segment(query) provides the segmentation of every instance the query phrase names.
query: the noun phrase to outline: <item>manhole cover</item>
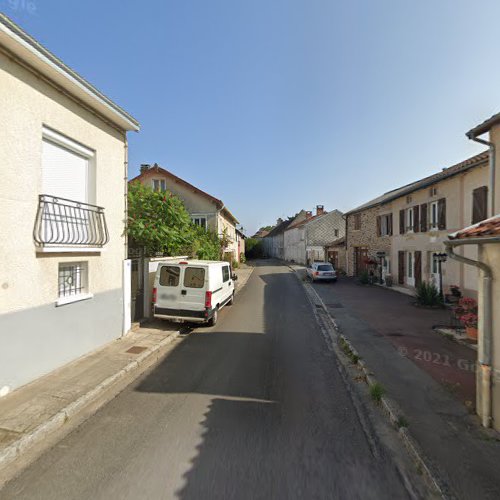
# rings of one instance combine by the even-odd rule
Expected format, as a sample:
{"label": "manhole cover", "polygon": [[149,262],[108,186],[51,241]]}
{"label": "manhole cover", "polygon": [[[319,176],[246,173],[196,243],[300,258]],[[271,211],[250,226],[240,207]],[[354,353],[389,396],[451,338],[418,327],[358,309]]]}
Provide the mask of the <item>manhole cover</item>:
{"label": "manhole cover", "polygon": [[138,354],[146,350],[147,348],[145,347],[137,346],[133,346],[125,352],[128,352],[126,353]]}
{"label": "manhole cover", "polygon": [[331,304],[325,304],[329,307],[334,308],[342,308],[344,307],[343,304],[339,303],[335,303]]}

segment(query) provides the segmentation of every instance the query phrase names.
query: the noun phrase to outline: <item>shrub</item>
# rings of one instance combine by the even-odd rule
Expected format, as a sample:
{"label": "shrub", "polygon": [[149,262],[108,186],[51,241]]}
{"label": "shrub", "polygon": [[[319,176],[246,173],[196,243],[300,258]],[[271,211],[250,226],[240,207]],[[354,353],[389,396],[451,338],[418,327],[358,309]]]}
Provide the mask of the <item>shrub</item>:
{"label": "shrub", "polygon": [[256,259],[264,257],[264,253],[262,240],[258,238],[248,238],[245,242],[246,258],[251,259]]}
{"label": "shrub", "polygon": [[382,385],[377,382],[370,386],[370,394],[373,400],[377,403],[381,401],[382,397],[385,393],[385,390]]}
{"label": "shrub", "polygon": [[359,277],[359,282],[364,285],[366,285],[370,283],[370,278],[369,274],[367,270],[363,270]]}
{"label": "shrub", "polygon": [[233,260],[232,264],[232,268],[235,269],[236,269],[240,266],[239,265],[238,261],[234,260]]}
{"label": "shrub", "polygon": [[399,428],[403,428],[401,427],[407,428],[408,426],[408,422],[406,418],[403,416],[401,414],[398,418],[397,423],[397,427]]}
{"label": "shrub", "polygon": [[418,305],[429,306],[437,306],[442,304],[442,299],[440,294],[438,290],[434,284],[427,282],[423,281],[417,286],[416,293],[416,297]]}
{"label": "shrub", "polygon": [[244,263],[246,262],[246,258],[244,253],[242,251],[240,254],[240,263]]}

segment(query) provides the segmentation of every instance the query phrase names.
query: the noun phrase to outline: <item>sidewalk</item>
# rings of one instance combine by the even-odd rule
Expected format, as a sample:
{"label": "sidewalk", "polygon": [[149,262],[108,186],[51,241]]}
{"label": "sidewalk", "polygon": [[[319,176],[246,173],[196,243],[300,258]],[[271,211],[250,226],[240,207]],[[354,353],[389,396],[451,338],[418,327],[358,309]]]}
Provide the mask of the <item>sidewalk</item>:
{"label": "sidewalk", "polygon": [[252,266],[242,263],[238,268],[234,270],[239,279],[235,283],[235,293],[239,293],[244,286],[247,282],[251,275],[254,269]]}
{"label": "sidewalk", "polygon": [[350,341],[376,379],[385,389],[388,397],[397,404],[408,423],[408,431],[418,443],[432,469],[445,485],[449,498],[480,499],[500,499],[500,443],[495,432],[481,428],[478,419],[466,409],[474,404],[475,381],[474,370],[475,352],[432,331],[433,325],[446,323],[449,312],[441,310],[427,310],[414,307],[410,297],[377,287],[361,286],[353,279],[342,278],[335,284],[318,284],[314,286],[343,335]]}
{"label": "sidewalk", "polygon": [[0,399],[0,487],[24,467],[90,416],[148,368],[161,358],[179,334],[178,328],[173,324],[164,322],[159,324],[151,323],[145,328],[140,328],[117,340],[23,387]]}
{"label": "sidewalk", "polygon": [[[171,348],[171,344],[180,335],[179,326],[174,323],[153,320],[148,322],[142,327],[132,331],[128,335],[62,367],[0,399],[0,487],[36,458],[88,418],[155,363]],[[241,291],[253,272],[254,267],[243,264],[237,269],[236,294]]]}

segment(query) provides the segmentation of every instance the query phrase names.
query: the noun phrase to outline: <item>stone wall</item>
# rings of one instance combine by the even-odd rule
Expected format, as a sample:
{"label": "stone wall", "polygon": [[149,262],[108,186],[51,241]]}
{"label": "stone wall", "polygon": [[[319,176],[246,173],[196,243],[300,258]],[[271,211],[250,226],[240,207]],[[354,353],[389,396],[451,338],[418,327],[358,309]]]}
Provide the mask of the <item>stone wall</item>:
{"label": "stone wall", "polygon": [[[391,236],[385,236],[381,237],[377,235],[377,216],[391,213],[390,205],[384,205],[383,207],[377,206],[353,213],[347,215],[347,230],[346,239],[347,243],[346,256],[346,271],[349,276],[355,276],[355,259],[354,255],[356,247],[367,247],[367,256],[375,260],[377,252],[385,252],[389,260],[391,249]],[[360,229],[355,229],[355,219],[357,214],[359,214],[361,221]],[[393,222],[393,231],[394,229],[394,220]]]}

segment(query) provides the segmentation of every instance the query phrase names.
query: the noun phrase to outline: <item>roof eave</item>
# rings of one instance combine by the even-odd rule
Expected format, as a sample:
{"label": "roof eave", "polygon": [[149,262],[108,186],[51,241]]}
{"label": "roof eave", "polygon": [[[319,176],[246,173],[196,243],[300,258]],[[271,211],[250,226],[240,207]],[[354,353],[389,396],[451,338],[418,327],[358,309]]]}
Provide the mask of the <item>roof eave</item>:
{"label": "roof eave", "polygon": [[30,67],[50,80],[76,98],[96,111],[123,131],[139,131],[140,127],[139,122],[119,106],[65,64],[47,49],[40,44],[5,15],[0,13],[0,44],[10,53],[21,60]]}
{"label": "roof eave", "polygon": [[491,117],[467,132],[466,135],[469,139],[473,140],[478,137],[489,131],[492,127],[500,123],[500,112]]}

